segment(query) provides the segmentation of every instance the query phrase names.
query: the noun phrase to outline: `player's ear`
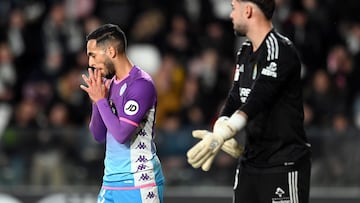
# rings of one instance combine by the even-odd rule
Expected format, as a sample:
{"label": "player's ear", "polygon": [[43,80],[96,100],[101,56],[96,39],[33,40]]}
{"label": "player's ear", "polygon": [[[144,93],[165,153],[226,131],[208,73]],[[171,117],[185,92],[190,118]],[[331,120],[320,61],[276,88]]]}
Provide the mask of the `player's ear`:
{"label": "player's ear", "polygon": [[107,54],[110,58],[114,58],[116,55],[116,50],[113,46],[109,46],[107,49]]}
{"label": "player's ear", "polygon": [[249,5],[246,5],[244,14],[246,18],[250,18],[253,14],[253,9],[254,9],[252,5],[251,4],[247,4]]}

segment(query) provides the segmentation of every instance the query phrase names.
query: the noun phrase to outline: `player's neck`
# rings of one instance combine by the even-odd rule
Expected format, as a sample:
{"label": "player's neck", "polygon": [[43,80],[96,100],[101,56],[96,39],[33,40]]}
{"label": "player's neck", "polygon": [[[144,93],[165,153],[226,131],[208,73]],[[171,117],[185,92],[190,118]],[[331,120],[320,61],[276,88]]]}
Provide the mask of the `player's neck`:
{"label": "player's neck", "polygon": [[133,66],[133,65],[130,61],[126,56],[122,56],[115,62],[116,78],[117,80],[121,80],[128,76]]}
{"label": "player's neck", "polygon": [[257,25],[255,26],[250,26],[253,28],[249,31],[248,35],[248,39],[249,38],[253,45],[253,51],[255,52],[260,46],[267,35],[272,29],[272,23],[268,21],[259,21]]}

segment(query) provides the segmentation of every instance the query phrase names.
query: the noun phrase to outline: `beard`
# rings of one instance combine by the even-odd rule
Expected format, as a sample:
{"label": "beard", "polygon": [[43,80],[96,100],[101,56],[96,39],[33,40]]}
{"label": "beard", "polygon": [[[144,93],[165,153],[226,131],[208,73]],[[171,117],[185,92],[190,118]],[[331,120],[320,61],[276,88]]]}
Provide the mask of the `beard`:
{"label": "beard", "polygon": [[246,36],[246,30],[247,30],[245,26],[237,25],[238,26],[234,26],[234,32],[235,36],[243,37]]}
{"label": "beard", "polygon": [[241,32],[234,30],[234,32],[235,36],[242,37],[244,37],[246,35]]}
{"label": "beard", "polygon": [[108,79],[112,79],[115,74],[115,68],[114,64],[110,59],[106,59],[105,62],[105,67],[107,68],[107,72],[105,73],[104,77]]}
{"label": "beard", "polygon": [[235,36],[239,37],[243,37],[246,36],[242,33],[238,31],[234,30],[234,32]]}

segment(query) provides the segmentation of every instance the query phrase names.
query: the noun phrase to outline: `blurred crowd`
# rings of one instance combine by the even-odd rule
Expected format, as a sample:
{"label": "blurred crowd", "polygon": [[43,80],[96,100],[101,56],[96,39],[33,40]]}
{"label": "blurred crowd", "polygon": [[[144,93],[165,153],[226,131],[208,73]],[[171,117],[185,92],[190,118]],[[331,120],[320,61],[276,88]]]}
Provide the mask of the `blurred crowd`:
{"label": "blurred crowd", "polygon": [[[233,76],[236,53],[244,39],[235,37],[229,16],[231,9],[231,0],[183,0],[177,1],[157,0],[0,0],[0,187],[20,185],[54,186],[100,184],[103,171],[104,146],[95,142],[87,129],[92,106],[87,96],[78,86],[82,83],[81,74],[86,72],[87,63],[85,35],[103,23],[115,23],[120,25],[128,37],[128,54],[131,60],[152,75],[158,92],[158,108],[156,126],[156,138],[158,150],[168,185],[193,184],[218,184],[231,185],[236,161],[224,153],[218,156],[210,172],[192,169],[186,162],[185,152],[197,141],[190,135],[193,129],[210,129],[229,90]],[[316,185],[360,185],[360,96],[360,17],[357,12],[360,8],[360,1],[342,0],[275,0],[278,6],[273,18],[275,28],[294,42],[302,61],[302,76],[304,84],[304,109],[306,130],[313,148],[312,182]]]}

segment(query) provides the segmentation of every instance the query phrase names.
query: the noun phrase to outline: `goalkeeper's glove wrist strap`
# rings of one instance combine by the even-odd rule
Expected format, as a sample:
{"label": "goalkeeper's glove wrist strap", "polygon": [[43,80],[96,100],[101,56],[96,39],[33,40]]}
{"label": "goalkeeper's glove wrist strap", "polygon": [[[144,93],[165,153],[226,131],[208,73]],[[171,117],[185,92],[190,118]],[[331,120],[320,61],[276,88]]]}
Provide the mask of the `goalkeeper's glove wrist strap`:
{"label": "goalkeeper's glove wrist strap", "polygon": [[[230,128],[231,128],[236,132],[240,131],[246,124],[247,119],[242,115],[236,112],[227,120],[227,121]],[[227,140],[234,136],[235,135],[230,135],[226,137],[223,138],[226,140]]]}

